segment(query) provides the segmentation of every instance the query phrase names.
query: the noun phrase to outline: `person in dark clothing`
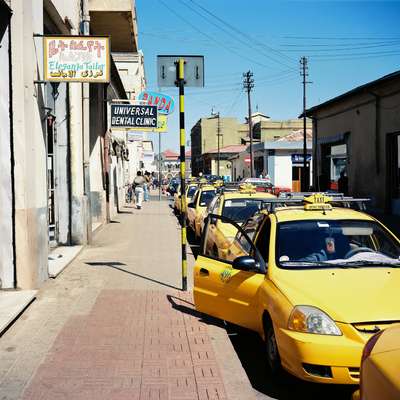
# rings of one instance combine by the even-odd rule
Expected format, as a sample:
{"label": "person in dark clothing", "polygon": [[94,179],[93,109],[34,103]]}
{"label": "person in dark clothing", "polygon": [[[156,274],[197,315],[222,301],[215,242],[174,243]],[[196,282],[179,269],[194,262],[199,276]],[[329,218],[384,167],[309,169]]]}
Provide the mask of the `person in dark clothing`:
{"label": "person in dark clothing", "polygon": [[345,170],[342,170],[340,174],[340,178],[338,180],[338,192],[341,193],[342,193],[347,196],[348,194],[348,178],[346,175]]}

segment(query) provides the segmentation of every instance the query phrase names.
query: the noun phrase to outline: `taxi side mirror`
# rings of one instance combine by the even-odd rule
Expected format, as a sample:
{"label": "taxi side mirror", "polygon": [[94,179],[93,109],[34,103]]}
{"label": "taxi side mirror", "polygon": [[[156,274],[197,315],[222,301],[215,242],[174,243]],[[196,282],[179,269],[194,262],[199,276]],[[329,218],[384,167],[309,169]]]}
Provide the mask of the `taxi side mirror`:
{"label": "taxi side mirror", "polygon": [[188,204],[188,208],[193,208],[194,209],[195,208],[195,204],[192,202]]}
{"label": "taxi side mirror", "polygon": [[253,257],[247,256],[240,256],[236,258],[235,258],[232,264],[233,269],[235,269],[245,271],[254,271],[256,272],[260,270],[260,265]]}
{"label": "taxi side mirror", "polygon": [[210,224],[216,225],[217,223],[217,218],[213,217],[210,217]]}

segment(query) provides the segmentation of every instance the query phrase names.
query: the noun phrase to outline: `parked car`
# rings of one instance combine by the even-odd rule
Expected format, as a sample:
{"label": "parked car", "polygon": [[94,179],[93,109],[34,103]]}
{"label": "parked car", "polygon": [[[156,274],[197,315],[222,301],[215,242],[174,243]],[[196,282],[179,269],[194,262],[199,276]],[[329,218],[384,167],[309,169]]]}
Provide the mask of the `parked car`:
{"label": "parked car", "polygon": [[[234,221],[219,215],[210,214],[204,229],[200,251],[194,270],[194,297],[196,310],[258,332],[265,341],[266,351],[265,356],[271,371],[276,374],[281,367],[301,379],[322,383],[355,384],[359,383],[360,361],[364,345],[377,329],[382,329],[400,320],[399,294],[400,280],[400,241],[384,225],[365,213],[349,208],[349,198],[341,201],[318,193],[311,196],[288,201],[282,208],[282,199],[276,199],[277,206],[273,209],[255,214],[245,225],[240,226]],[[223,258],[207,245],[212,226],[216,221],[231,224],[238,232]],[[353,199],[354,206],[361,201]]]}
{"label": "parked car", "polygon": [[207,184],[200,184],[190,203],[188,203],[187,216],[188,223],[188,227],[191,228],[194,233],[196,238],[199,238],[201,234],[201,222],[204,218],[204,213],[210,203],[216,195],[216,189],[213,185]]}
{"label": "parked car", "polygon": [[384,330],[380,330],[376,327],[371,327],[371,329],[379,330],[368,341],[365,346],[362,354],[360,380],[360,389],[353,396],[353,400],[396,400],[400,399],[400,324],[395,324],[388,327]]}

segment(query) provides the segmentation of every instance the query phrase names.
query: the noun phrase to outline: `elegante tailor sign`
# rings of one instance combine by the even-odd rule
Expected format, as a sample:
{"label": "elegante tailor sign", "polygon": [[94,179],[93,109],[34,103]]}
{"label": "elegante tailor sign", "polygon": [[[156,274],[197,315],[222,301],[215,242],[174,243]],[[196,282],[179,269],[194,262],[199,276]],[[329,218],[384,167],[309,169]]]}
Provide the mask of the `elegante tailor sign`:
{"label": "elegante tailor sign", "polygon": [[108,37],[74,36],[46,36],[43,38],[44,58],[44,80],[48,81],[63,82],[89,82],[93,83],[97,82],[102,83],[110,81],[110,45]]}
{"label": "elegante tailor sign", "polygon": [[157,129],[157,106],[142,105],[122,104],[111,104],[111,128],[130,129],[135,129],[140,130],[144,128],[148,128]]}

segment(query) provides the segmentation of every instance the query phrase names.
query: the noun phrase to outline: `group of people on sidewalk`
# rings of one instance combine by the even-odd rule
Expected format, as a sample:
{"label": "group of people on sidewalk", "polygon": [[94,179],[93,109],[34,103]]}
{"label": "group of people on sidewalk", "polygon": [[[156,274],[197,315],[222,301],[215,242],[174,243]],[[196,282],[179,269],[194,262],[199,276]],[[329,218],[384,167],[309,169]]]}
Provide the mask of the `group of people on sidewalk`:
{"label": "group of people on sidewalk", "polygon": [[143,174],[141,170],[137,171],[137,175],[134,179],[132,185],[129,185],[128,190],[128,195],[129,201],[132,201],[133,192],[135,196],[135,200],[136,208],[140,210],[142,207],[142,202],[144,201],[146,202],[150,200],[149,195],[150,189],[152,185],[152,178],[151,173],[147,171]]}

